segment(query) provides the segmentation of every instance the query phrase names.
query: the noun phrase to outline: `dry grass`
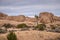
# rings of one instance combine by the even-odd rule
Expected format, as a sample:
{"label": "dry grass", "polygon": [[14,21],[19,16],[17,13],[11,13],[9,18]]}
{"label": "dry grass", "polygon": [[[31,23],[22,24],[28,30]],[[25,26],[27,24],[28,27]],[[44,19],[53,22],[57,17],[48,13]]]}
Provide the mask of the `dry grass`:
{"label": "dry grass", "polygon": [[[58,40],[55,38],[59,37],[60,33],[47,32],[43,31],[20,31],[18,32],[19,31],[15,32],[17,36],[18,40]],[[0,40],[6,40],[6,34],[0,34]]]}
{"label": "dry grass", "polygon": [[7,34],[0,34],[0,40],[7,40],[6,35]]}
{"label": "dry grass", "polygon": [[54,38],[57,38],[60,34],[58,33],[47,32],[41,31],[22,31],[20,32],[16,32],[16,33],[18,36],[17,35],[18,39],[19,40],[51,40],[49,39],[54,40],[56,39]]}

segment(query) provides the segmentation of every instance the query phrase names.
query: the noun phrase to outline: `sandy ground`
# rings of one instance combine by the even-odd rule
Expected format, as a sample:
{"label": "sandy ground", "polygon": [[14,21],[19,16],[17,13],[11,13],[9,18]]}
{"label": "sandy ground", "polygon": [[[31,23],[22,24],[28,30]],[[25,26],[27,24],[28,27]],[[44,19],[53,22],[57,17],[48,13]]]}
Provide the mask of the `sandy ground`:
{"label": "sandy ground", "polygon": [[57,38],[60,34],[56,33],[49,32],[41,31],[23,31],[25,32],[22,31],[20,32],[16,32],[16,33],[18,36],[18,40],[51,40],[49,39],[55,40],[55,38]]}
{"label": "sandy ground", "polygon": [[[16,32],[15,32],[17,36],[17,39],[20,40],[57,40],[57,37],[60,37],[60,33],[47,32],[43,31],[18,31]],[[7,34],[0,34],[0,40],[7,40],[6,37]]]}

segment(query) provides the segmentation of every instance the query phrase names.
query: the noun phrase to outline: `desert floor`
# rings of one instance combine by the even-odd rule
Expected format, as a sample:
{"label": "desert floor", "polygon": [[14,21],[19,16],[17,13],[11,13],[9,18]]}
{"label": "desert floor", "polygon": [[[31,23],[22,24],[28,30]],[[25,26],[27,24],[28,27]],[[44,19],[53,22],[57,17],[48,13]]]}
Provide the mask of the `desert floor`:
{"label": "desert floor", "polygon": [[[58,40],[60,36],[60,33],[49,32],[43,31],[19,31],[15,32],[17,36],[17,39],[20,40]],[[5,34],[0,34],[0,40],[7,40],[6,35],[7,37],[7,33]]]}

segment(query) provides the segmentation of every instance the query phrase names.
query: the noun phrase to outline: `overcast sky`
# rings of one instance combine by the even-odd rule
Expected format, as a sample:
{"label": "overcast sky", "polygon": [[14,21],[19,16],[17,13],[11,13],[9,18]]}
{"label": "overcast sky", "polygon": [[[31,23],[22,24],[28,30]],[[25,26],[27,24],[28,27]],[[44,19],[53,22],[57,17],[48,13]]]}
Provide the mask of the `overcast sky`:
{"label": "overcast sky", "polygon": [[9,15],[21,15],[30,16],[34,16],[36,14],[37,15],[41,12],[46,12],[44,11],[48,12],[51,12],[55,14],[56,15],[60,16],[60,0],[0,0],[0,12],[7,13]]}

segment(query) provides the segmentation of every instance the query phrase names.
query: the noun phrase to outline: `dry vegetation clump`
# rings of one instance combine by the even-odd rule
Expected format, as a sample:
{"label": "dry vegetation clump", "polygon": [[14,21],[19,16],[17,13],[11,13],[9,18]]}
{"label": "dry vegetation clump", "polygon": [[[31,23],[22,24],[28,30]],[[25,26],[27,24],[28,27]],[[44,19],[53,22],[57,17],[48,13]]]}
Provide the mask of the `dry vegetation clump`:
{"label": "dry vegetation clump", "polygon": [[7,35],[7,39],[10,40],[17,40],[16,34],[12,31]]}
{"label": "dry vegetation clump", "polygon": [[46,29],[46,25],[44,24],[39,24],[34,28],[37,30],[44,31]]}

